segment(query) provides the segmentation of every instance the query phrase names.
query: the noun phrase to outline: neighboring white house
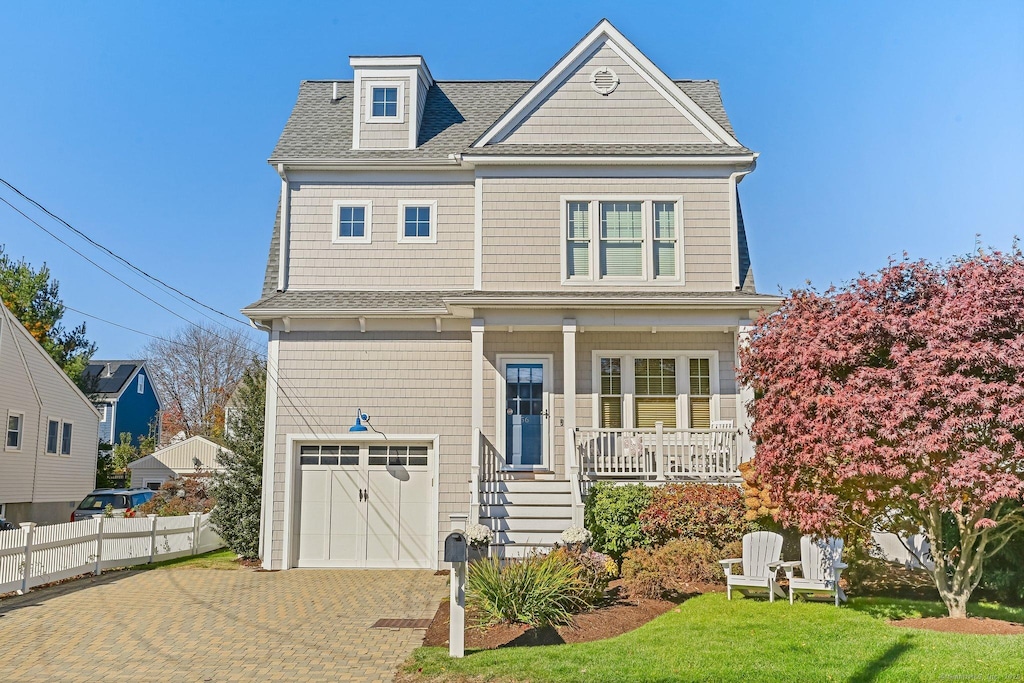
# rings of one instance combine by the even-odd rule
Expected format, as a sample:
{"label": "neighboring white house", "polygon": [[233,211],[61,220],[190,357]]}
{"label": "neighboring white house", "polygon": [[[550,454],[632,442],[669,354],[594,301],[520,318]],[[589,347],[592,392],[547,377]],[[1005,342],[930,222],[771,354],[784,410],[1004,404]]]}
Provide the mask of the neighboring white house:
{"label": "neighboring white house", "polygon": [[158,450],[130,464],[131,476],[131,487],[146,487],[156,490],[166,481],[186,474],[207,473],[223,470],[217,464],[217,455],[220,450],[225,450],[217,444],[201,436],[194,436]]}
{"label": "neighboring white house", "polygon": [[95,487],[99,416],[92,404],[6,307],[0,304],[0,412],[5,422],[3,446],[0,450],[0,515],[12,522],[60,523],[68,521],[75,507]]}
{"label": "neighboring white house", "polygon": [[[759,311],[777,308],[782,298],[756,292],[737,186],[754,169],[758,154],[738,142],[715,81],[671,79],[607,21],[601,21],[537,81],[436,81],[422,56],[351,57],[352,80],[301,82],[295,106],[270,159],[282,182],[262,297],[243,312],[269,334],[261,557],[264,567],[438,567],[452,513],[466,515],[494,529],[497,554],[515,555],[550,546],[571,523],[582,523],[582,498],[596,480],[736,482],[738,464],[752,457],[745,402],[753,395],[736,380],[737,353]],[[352,431],[358,408],[372,419]]]}

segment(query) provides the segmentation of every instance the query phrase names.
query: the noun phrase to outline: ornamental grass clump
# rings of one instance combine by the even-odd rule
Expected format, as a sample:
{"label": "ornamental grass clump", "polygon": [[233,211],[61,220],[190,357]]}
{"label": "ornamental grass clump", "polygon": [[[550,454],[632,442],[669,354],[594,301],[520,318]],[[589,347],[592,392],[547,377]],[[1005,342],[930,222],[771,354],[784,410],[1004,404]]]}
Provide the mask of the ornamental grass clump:
{"label": "ornamental grass clump", "polygon": [[572,622],[572,615],[587,608],[588,585],[582,577],[579,565],[569,559],[565,553],[554,552],[545,556],[531,556],[518,561],[508,561],[504,564],[496,558],[471,564],[467,581],[467,603],[481,626],[503,623],[521,623],[536,627],[568,624]]}

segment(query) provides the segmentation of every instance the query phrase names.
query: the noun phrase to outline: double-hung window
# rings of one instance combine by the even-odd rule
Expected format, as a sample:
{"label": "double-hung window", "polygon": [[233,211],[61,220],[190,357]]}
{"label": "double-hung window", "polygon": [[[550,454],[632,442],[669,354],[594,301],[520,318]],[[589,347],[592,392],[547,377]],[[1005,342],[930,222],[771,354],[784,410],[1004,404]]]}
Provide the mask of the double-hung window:
{"label": "double-hung window", "polygon": [[333,204],[333,228],[332,241],[337,244],[352,243],[371,243],[372,203],[369,201],[335,200]]}
{"label": "double-hung window", "polygon": [[711,427],[711,375],[710,371],[711,363],[708,357],[695,357],[689,359],[689,392],[688,396],[689,414],[689,424],[691,428],[707,429]]}
{"label": "double-hung window", "polygon": [[73,424],[69,422],[63,422],[61,436],[61,446],[60,453],[63,455],[70,455],[71,453]]}
{"label": "double-hung window", "polygon": [[8,413],[7,426],[5,444],[7,450],[20,450],[22,441],[24,415],[20,413]]}
{"label": "double-hung window", "polygon": [[566,198],[564,206],[565,278],[568,282],[580,281],[591,282],[652,281],[681,283],[681,244],[679,219],[680,199],[663,197],[655,199],[631,198],[587,199]]}
{"label": "double-hung window", "polygon": [[398,242],[405,242],[436,243],[437,239],[436,230],[436,221],[437,201],[409,201],[398,203],[398,210],[399,223],[398,230]]}
{"label": "double-hung window", "polygon": [[55,454],[58,452],[58,447],[60,427],[59,421],[55,420],[48,420],[47,430],[46,453]]}
{"label": "double-hung window", "polygon": [[601,268],[600,273],[602,278],[641,278],[644,273],[644,222],[641,202],[600,202],[601,220],[600,251]]}
{"label": "double-hung window", "polygon": [[623,427],[622,404],[623,400],[622,391],[622,371],[620,358],[600,358],[600,427],[618,429]]}
{"label": "double-hung window", "polygon": [[672,358],[635,358],[634,364],[635,408],[635,427],[640,428],[654,428],[659,420],[667,428],[677,427],[676,412],[677,401],[676,376],[676,360]]}

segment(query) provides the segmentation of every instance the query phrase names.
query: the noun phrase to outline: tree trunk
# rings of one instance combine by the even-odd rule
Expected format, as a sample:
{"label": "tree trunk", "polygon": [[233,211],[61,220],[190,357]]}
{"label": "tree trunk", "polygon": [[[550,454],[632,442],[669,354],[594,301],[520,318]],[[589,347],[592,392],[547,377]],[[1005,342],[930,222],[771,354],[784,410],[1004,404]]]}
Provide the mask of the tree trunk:
{"label": "tree trunk", "polygon": [[942,526],[941,513],[937,506],[933,506],[928,515],[925,529],[929,539],[934,566],[932,573],[935,584],[941,599],[947,608],[949,618],[966,618],[969,598],[980,581],[987,542],[987,533],[975,531],[975,519],[963,519],[957,515],[957,522],[959,529],[959,553],[955,560],[950,557],[950,549],[946,547]]}

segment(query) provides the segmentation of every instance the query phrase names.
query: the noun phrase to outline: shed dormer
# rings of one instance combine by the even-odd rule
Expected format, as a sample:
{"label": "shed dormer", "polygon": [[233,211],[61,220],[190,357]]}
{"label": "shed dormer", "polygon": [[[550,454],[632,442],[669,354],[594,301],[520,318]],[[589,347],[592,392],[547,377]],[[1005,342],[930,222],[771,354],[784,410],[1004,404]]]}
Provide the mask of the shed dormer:
{"label": "shed dormer", "polygon": [[349,59],[354,72],[353,95],[353,149],[416,149],[427,93],[433,82],[429,69],[421,56],[354,56]]}

